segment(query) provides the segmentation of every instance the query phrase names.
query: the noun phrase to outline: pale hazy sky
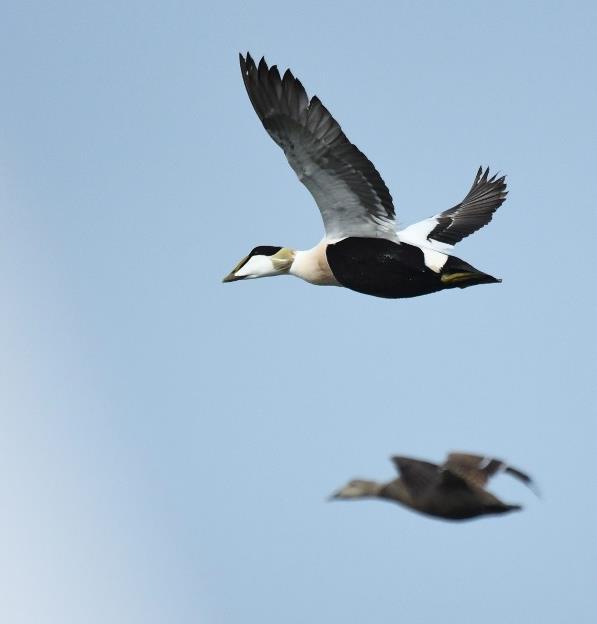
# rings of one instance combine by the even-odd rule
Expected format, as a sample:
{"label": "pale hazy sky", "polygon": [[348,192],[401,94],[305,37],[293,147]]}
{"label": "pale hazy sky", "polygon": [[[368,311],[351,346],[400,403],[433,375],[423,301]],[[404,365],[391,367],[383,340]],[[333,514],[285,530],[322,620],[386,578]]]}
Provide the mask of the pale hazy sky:
{"label": "pale hazy sky", "polygon": [[[597,4],[586,2],[353,2],[331,3],[71,2],[5,2],[0,17],[0,489],[0,620],[9,623],[102,623],[303,624],[307,622],[502,622],[592,623],[594,615],[597,503],[595,497],[595,229]],[[507,173],[510,195],[490,225],[458,246],[458,255],[504,282],[410,300],[388,301],[281,278],[222,285],[220,279],[255,244],[311,247],[323,233],[317,209],[257,120],[242,86],[237,57],[241,49],[291,70],[330,108],[347,134],[374,162],[391,190],[403,225],[420,219],[462,200],[479,164]],[[435,521],[382,502],[327,504],[324,497],[351,477],[392,478],[391,453],[439,460],[450,448],[492,453],[531,473],[541,485],[543,500],[503,476],[491,488],[508,501],[525,504],[524,512],[457,525]]]}

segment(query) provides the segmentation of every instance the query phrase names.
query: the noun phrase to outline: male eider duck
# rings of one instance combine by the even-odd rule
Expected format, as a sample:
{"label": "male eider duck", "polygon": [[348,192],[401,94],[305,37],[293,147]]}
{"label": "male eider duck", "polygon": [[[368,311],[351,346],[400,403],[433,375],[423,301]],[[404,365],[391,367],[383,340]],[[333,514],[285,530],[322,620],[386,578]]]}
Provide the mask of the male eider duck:
{"label": "male eider duck", "polygon": [[245,59],[240,55],[241,71],[249,98],[265,129],[284,152],[291,167],[312,195],[320,210],[325,228],[325,238],[311,250],[303,251],[277,246],[257,246],[222,280],[228,282],[245,279],[287,274],[294,275],[313,284],[343,286],[362,293],[387,298],[413,297],[455,287],[464,288],[474,285],[501,281],[448,254],[455,244],[487,224],[506,197],[505,177],[489,176],[489,169],[479,169],[470,190],[462,202],[452,208],[397,232],[394,206],[388,189],[375,167],[360,150],[347,139],[340,126],[316,96],[309,99],[300,81],[288,69],[281,78],[276,65],[269,68],[263,57],[257,66],[248,53]]}
{"label": "male eider duck", "polygon": [[376,498],[397,502],[413,510],[430,516],[451,520],[463,520],[485,515],[502,514],[521,509],[521,505],[504,503],[485,489],[486,482],[498,472],[505,472],[520,480],[534,490],[535,486],[529,476],[497,459],[462,453],[450,453],[443,465],[437,465],[426,461],[404,457],[393,457],[392,460],[401,476],[385,484],[366,480],[353,480],[329,498],[332,500],[343,500],[365,498]]}

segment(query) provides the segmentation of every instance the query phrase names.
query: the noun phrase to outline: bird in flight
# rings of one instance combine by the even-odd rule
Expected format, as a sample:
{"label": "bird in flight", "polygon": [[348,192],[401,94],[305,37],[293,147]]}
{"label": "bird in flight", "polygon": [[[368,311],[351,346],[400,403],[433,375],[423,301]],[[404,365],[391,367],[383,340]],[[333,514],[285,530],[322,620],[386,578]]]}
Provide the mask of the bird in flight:
{"label": "bird in flight", "polygon": [[337,122],[316,96],[309,99],[300,81],[287,69],[282,78],[275,65],[269,67],[263,57],[257,66],[248,52],[245,58],[240,54],[240,69],[249,98],[266,131],[282,149],[291,167],[313,197],[321,213],[326,235],[314,248],[304,251],[278,246],[256,246],[222,281],[227,282],[262,277],[291,274],[313,284],[342,286],[364,294],[388,298],[414,297],[457,287],[461,288],[502,281],[449,254],[455,244],[487,224],[507,196],[505,177],[490,176],[488,169],[477,171],[471,188],[460,204],[397,232],[394,206],[389,190],[371,161],[348,139]]}
{"label": "bird in flight", "polygon": [[458,452],[449,454],[445,462],[440,465],[417,459],[395,456],[392,460],[400,474],[398,478],[386,483],[357,479],[350,482],[331,496],[329,500],[346,500],[368,498],[375,498],[396,502],[423,514],[449,520],[463,520],[485,515],[502,514],[522,509],[520,505],[504,503],[485,489],[488,480],[497,473],[504,472],[518,479],[537,492],[536,487],[529,476],[498,459]]}

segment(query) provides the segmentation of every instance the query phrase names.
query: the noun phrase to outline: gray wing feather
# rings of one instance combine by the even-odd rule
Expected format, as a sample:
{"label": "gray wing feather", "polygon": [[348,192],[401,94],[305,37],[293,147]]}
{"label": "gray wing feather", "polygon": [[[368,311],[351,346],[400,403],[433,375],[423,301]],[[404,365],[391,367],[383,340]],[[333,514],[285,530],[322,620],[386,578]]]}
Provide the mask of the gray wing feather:
{"label": "gray wing feather", "polygon": [[472,186],[464,200],[452,208],[441,213],[435,217],[437,223],[434,229],[429,233],[428,238],[446,244],[453,245],[488,224],[491,220],[494,213],[505,200],[507,194],[505,176],[497,177],[497,174],[490,178],[488,168],[483,172],[480,166]]}
{"label": "gray wing feather", "polygon": [[327,236],[331,238],[354,236],[393,238],[395,234],[395,213],[391,196],[379,173],[363,153],[347,139],[340,126],[316,96],[309,99],[300,81],[288,69],[281,78],[276,65],[269,69],[263,57],[257,66],[248,52],[245,59],[240,55],[241,72],[249,98],[260,120],[271,137],[283,150],[291,167],[313,196],[321,212]]}
{"label": "gray wing feather", "polygon": [[489,168],[484,171],[479,167],[472,186],[464,200],[452,208],[409,226],[397,233],[400,241],[434,249],[441,252],[447,252],[452,246],[489,223],[498,207],[505,201],[507,195],[505,177],[489,176]]}

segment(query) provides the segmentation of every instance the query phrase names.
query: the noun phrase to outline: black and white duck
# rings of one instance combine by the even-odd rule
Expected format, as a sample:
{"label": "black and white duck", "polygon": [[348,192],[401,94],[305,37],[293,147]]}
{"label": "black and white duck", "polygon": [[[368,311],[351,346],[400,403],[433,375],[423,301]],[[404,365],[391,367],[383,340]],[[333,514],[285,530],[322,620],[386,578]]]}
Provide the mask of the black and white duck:
{"label": "black and white duck", "polygon": [[278,275],[294,275],[313,284],[342,286],[366,294],[388,298],[414,297],[456,287],[460,288],[502,281],[477,269],[449,253],[455,244],[487,224],[507,196],[505,179],[480,168],[466,197],[452,208],[398,231],[392,197],[376,168],[360,150],[347,139],[340,126],[316,96],[309,99],[300,81],[288,69],[281,78],[276,66],[268,67],[263,57],[257,66],[248,53],[240,58],[241,73],[251,102],[265,129],[284,152],[291,167],[312,195],[320,210],[325,228],[324,239],[311,249],[304,251],[278,246],[257,246],[224,278],[224,282]]}

